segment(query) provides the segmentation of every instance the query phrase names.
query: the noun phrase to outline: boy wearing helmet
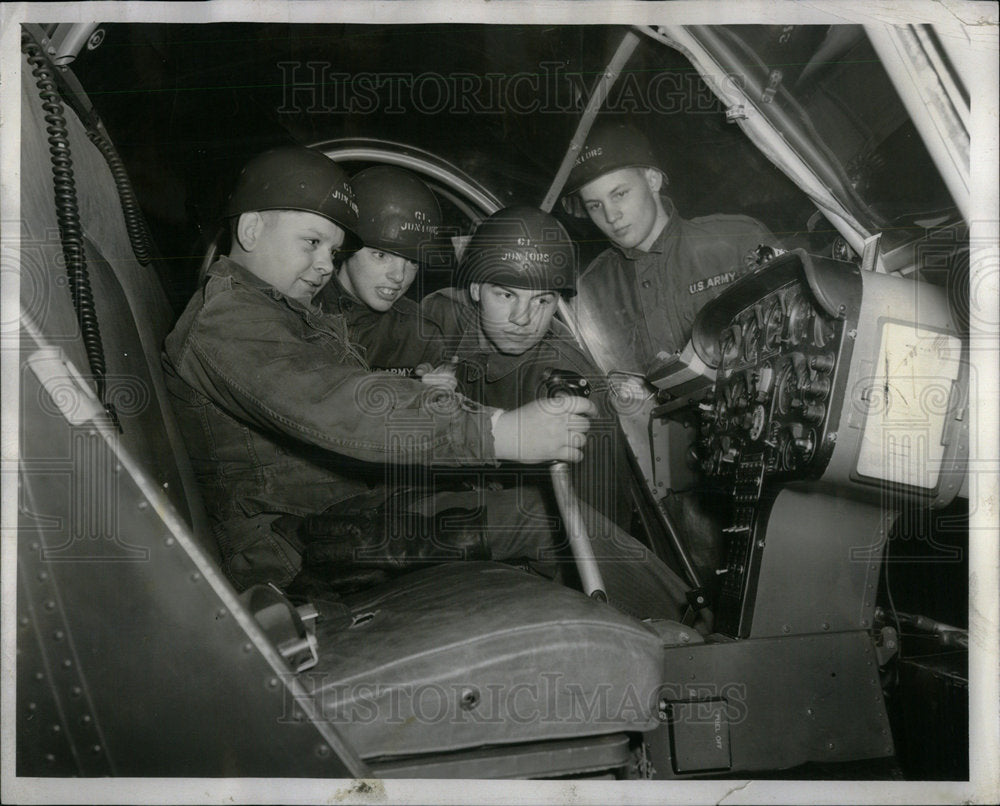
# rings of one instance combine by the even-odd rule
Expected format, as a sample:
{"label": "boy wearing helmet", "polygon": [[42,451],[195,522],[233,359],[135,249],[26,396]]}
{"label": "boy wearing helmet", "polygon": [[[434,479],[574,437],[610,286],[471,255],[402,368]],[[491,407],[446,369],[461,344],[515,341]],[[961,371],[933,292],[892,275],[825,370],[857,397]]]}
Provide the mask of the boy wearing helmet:
{"label": "boy wearing helmet", "polygon": [[[625,471],[616,423],[610,414],[604,377],[578,348],[567,328],[553,318],[560,296],[571,297],[576,291],[576,247],[558,220],[536,208],[523,206],[502,209],[482,221],[463,251],[457,288],[443,289],[426,297],[421,303],[424,325],[438,330],[437,369],[423,378],[439,384],[447,377],[460,393],[489,406],[515,407],[560,393],[593,395],[599,413],[589,435],[584,460],[573,468],[574,487],[585,505],[583,511],[612,604],[638,617],[679,617],[686,586],[668,567],[610,521],[626,526],[632,513],[623,486],[616,482]],[[546,545],[547,521],[559,516],[550,499],[552,481],[546,469],[522,468],[517,474],[506,473],[490,481],[516,486],[521,530],[540,532],[535,545]]]}
{"label": "boy wearing helmet", "polygon": [[502,407],[516,406],[545,395],[543,376],[551,369],[573,371],[589,378],[595,370],[575,344],[568,330],[553,319],[560,296],[571,297],[576,291],[576,249],[565,230],[555,217],[529,206],[515,206],[498,211],[481,222],[463,251],[456,288],[443,289],[426,297],[421,304],[424,321],[439,331],[439,357],[454,366],[460,390],[477,400]]}
{"label": "boy wearing helmet", "polygon": [[[440,207],[435,196],[417,176],[404,169],[392,166],[376,166],[361,171],[350,178],[359,209],[357,234],[363,246],[348,257],[318,297],[326,311],[343,314],[353,339],[364,349],[365,357],[372,369],[407,374],[421,361],[426,342],[422,338],[418,303],[404,296],[416,278],[419,268],[437,245],[436,234],[442,223]],[[412,338],[403,337],[402,333],[412,333]]]}
{"label": "boy wearing helmet", "polygon": [[[224,570],[239,589],[261,581],[286,586],[299,570],[303,546],[294,530],[276,531],[272,526],[282,516],[301,516],[322,511],[339,502],[371,495],[384,482],[385,464],[493,465],[503,458],[518,461],[579,460],[592,406],[581,401],[564,406],[560,414],[537,405],[516,411],[489,409],[407,378],[371,373],[350,337],[343,316],[325,314],[313,299],[338,267],[345,243],[358,229],[357,205],[345,172],[323,154],[304,148],[279,148],[258,156],[245,167],[223,213],[233,221],[234,240],[230,254],[216,261],[165,342],[163,360],[167,384],[221,552]],[[415,425],[419,422],[422,439],[408,439]]]}
{"label": "boy wearing helmet", "polygon": [[687,220],[680,217],[663,191],[667,179],[646,138],[633,127],[610,119],[596,122],[568,178],[565,192],[581,204],[592,221],[613,245],[597,257],[580,277],[577,311],[590,349],[603,368],[646,373],[660,352],[679,352],[689,339],[696,312],[746,269],[749,257],[762,244],[773,245],[778,242],[762,223],[744,215],[713,215]]}

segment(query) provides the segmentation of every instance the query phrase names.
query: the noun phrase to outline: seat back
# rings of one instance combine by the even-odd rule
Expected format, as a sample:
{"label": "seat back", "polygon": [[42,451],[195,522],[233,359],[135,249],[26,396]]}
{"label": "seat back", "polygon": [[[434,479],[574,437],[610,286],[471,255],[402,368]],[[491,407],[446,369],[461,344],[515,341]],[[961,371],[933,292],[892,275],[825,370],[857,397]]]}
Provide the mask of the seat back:
{"label": "seat back", "polygon": [[[175,318],[154,267],[140,264],[133,254],[112,172],[74,113],[67,107],[65,111],[76,191],[76,205],[84,235],[84,251],[106,365],[107,401],[113,405],[121,426],[120,443],[160,485],[212,557],[219,558],[189,460],[167,396],[160,363],[161,345]],[[21,182],[21,299],[23,315],[86,376],[91,370],[66,276],[54,196],[52,173],[44,115],[29,67],[24,65],[21,176],[36,178]],[[39,402],[22,400],[22,417],[30,417]]]}

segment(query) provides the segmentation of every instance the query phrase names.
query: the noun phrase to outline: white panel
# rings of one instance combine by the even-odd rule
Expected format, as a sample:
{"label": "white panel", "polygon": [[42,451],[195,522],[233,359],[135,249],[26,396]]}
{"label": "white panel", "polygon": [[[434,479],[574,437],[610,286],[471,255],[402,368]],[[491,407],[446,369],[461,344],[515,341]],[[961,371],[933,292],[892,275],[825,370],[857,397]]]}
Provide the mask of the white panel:
{"label": "white panel", "polygon": [[917,326],[888,322],[883,324],[878,356],[864,402],[866,415],[857,468],[859,474],[891,482],[933,490],[938,481],[944,450],[942,439],[947,418],[955,413],[950,408],[952,385],[959,375],[961,343],[957,337]]}

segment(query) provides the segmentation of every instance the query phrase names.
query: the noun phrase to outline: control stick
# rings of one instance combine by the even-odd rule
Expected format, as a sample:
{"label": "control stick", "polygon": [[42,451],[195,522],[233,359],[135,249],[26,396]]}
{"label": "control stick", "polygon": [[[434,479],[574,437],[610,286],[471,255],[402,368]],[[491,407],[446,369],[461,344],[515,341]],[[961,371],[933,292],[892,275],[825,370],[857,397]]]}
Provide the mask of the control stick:
{"label": "control stick", "polygon": [[[564,462],[554,462],[550,470],[555,496],[585,593],[598,601],[607,602],[607,595],[583,516],[579,500],[572,488],[569,465]],[[547,397],[554,398],[571,395],[589,397],[591,392],[590,386],[585,378],[574,373],[553,369],[547,372],[544,383]]]}

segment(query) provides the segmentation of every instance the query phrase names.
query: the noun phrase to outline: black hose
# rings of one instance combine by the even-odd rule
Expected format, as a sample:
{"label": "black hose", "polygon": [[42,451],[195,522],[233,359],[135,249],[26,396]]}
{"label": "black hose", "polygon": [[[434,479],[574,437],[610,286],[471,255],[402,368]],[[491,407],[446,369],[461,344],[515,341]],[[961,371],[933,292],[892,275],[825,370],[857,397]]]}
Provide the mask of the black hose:
{"label": "black hose", "polygon": [[72,301],[98,396],[116,427],[121,428],[113,405],[106,401],[106,367],[99,325],[88,273],[67,126],[63,107],[46,59],[40,48],[27,33],[22,33],[22,47],[35,77],[45,115],[54,184],[54,199],[60,239]]}

